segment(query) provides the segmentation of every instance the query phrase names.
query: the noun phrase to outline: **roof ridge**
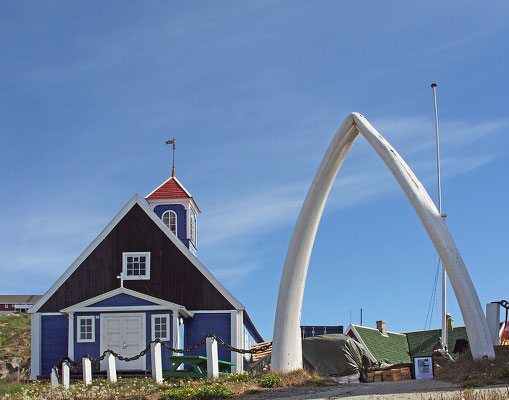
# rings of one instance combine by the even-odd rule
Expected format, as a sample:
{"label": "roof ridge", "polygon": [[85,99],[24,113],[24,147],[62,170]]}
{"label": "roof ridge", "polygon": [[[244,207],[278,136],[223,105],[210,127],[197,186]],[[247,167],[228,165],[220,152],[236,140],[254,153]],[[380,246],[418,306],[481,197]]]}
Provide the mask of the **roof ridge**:
{"label": "roof ridge", "polygon": [[[372,330],[377,331],[382,335],[384,335],[376,328],[374,328],[357,325],[352,324],[355,328],[359,328]],[[394,332],[390,331],[385,331],[388,333],[394,334],[397,335],[401,335],[405,336],[405,333]]]}

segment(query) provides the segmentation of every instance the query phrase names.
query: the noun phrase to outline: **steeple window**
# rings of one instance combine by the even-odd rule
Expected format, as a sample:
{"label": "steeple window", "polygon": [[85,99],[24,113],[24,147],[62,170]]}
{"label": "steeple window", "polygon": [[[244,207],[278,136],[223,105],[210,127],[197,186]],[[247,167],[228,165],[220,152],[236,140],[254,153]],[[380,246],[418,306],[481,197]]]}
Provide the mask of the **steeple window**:
{"label": "steeple window", "polygon": [[196,223],[195,216],[193,215],[191,215],[190,220],[190,239],[193,245],[196,247]]}
{"label": "steeple window", "polygon": [[171,210],[166,210],[162,215],[162,220],[165,225],[169,228],[174,235],[177,235],[177,216],[175,212]]}

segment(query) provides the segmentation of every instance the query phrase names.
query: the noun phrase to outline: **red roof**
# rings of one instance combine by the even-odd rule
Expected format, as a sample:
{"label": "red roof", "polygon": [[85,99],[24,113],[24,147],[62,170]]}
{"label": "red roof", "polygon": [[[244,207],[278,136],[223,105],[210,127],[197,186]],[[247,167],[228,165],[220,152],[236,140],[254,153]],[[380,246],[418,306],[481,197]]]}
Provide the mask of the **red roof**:
{"label": "red roof", "polygon": [[193,198],[189,194],[177,180],[173,176],[160,186],[146,197],[147,200],[160,199],[170,199],[189,198]]}

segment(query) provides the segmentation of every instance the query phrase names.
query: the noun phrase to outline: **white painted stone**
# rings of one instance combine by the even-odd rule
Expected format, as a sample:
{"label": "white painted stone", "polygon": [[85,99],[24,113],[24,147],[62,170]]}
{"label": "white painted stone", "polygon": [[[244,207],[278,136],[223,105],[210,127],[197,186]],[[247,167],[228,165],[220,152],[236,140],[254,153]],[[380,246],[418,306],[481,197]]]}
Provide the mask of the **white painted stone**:
{"label": "white painted stone", "polygon": [[214,337],[206,337],[206,345],[207,367],[207,376],[210,378],[218,378],[219,374],[218,351],[217,342]]}
{"label": "white painted stone", "polygon": [[494,352],[484,314],[471,279],[453,240],[442,218],[425,189],[399,154],[371,124],[359,113],[351,113],[345,120],[334,137],[314,178],[299,215],[287,253],[280,285],[274,329],[272,357],[272,370],[289,371],[302,368],[302,356],[300,332],[300,322],[303,296],[309,261],[317,230],[328,195],[337,174],[342,164],[359,133],[363,135],[383,160],[393,174],[416,211],[442,260],[457,298],[467,330],[471,350],[474,358],[488,357],[493,358]]}
{"label": "white painted stone", "polygon": [[69,365],[65,362],[63,363],[62,364],[62,386],[66,389],[68,389],[70,385],[70,369]]}
{"label": "white painted stone", "polygon": [[162,360],[161,347],[161,343],[151,343],[151,351],[152,373],[152,378],[159,384],[163,383]]}
{"label": "white painted stone", "polygon": [[55,388],[59,386],[57,368],[55,367],[53,367],[51,371],[50,377],[51,385],[52,388]]}
{"label": "white painted stone", "polygon": [[493,302],[495,303],[488,303],[486,306],[486,319],[493,345],[498,345],[500,340],[499,336],[500,328],[500,304]]}
{"label": "white painted stone", "polygon": [[117,382],[117,377],[115,361],[115,356],[114,356],[110,353],[108,353],[105,358],[106,360],[107,371],[107,375],[108,381],[113,382]]}
{"label": "white painted stone", "polygon": [[86,385],[90,385],[92,382],[92,373],[91,360],[87,358],[82,358],[82,365],[83,379],[83,383]]}

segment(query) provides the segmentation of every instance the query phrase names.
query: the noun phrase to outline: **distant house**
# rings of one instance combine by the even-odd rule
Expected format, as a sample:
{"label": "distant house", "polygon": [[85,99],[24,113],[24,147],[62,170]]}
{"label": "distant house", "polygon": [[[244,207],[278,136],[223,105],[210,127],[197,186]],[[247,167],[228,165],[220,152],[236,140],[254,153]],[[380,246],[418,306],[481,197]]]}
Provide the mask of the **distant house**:
{"label": "distant house", "polygon": [[346,334],[355,340],[363,346],[367,352],[369,359],[374,363],[385,359],[394,364],[403,363],[411,363],[411,358],[408,349],[408,344],[406,335],[401,333],[390,332],[386,330],[384,321],[377,321],[377,328],[372,328],[350,324],[347,329]]}
{"label": "distant house", "polygon": [[[412,357],[421,356],[430,356],[433,352],[433,348],[437,343],[441,335],[441,329],[436,329],[432,330],[427,330],[411,332],[406,333],[409,348],[409,352]],[[448,347],[450,355],[460,354],[468,348],[468,335],[465,326],[454,327],[450,326],[448,332]]]}
{"label": "distant house", "polygon": [[343,326],[301,326],[301,337],[303,338],[329,334],[343,334]]}
{"label": "distant house", "polygon": [[[32,314],[32,352],[31,363],[32,379],[49,374],[52,367],[65,357],[79,361],[86,353],[96,358],[109,348],[124,356],[138,355],[151,340],[158,338],[175,348],[186,348],[194,345],[209,333],[214,333],[234,347],[248,349],[255,343],[263,341],[249,317],[243,305],[228,291],[196,257],[198,245],[197,217],[200,211],[191,195],[173,175],[147,196],[145,200],[135,194],[99,235],[30,310]],[[145,370],[150,367],[150,353],[132,362],[117,361],[118,370]],[[219,359],[236,363],[233,371],[242,372],[244,360],[242,355],[219,346]],[[169,369],[168,350],[163,348],[163,368]],[[205,355],[205,345],[189,354]]]}
{"label": "distant house", "polygon": [[[377,328],[372,328],[350,324],[345,333],[361,344],[366,350],[371,361],[374,363],[384,359],[394,364],[411,362],[413,357],[422,356],[429,356],[433,354],[434,347],[437,343],[441,335],[441,329],[427,330],[403,333],[390,332],[385,329],[385,321],[377,321]],[[451,355],[459,354],[468,348],[468,338],[465,326],[457,327],[453,327],[453,320],[450,320],[450,324],[448,332],[448,348]]]}
{"label": "distant house", "polygon": [[39,295],[0,295],[0,314],[20,313],[24,313],[43,296]]}

